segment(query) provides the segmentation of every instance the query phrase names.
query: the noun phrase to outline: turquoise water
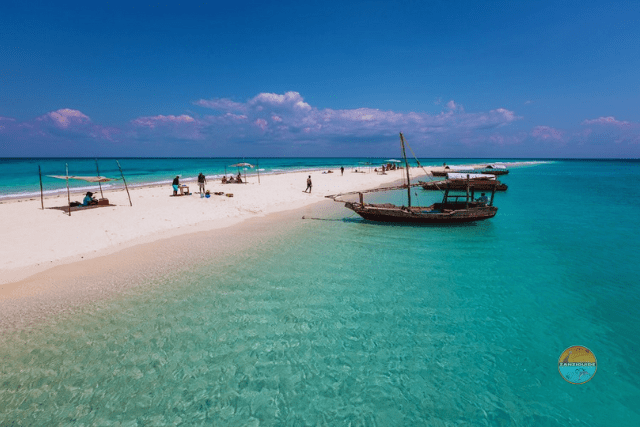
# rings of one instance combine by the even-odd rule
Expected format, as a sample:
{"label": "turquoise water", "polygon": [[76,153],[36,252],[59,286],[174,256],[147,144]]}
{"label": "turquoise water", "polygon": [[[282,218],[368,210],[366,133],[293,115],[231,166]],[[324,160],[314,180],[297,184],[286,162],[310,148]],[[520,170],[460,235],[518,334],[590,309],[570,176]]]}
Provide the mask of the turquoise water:
{"label": "turquoise water", "polygon": [[[133,186],[149,184],[170,184],[175,176],[179,175],[183,181],[194,180],[201,171],[210,179],[220,178],[223,174],[236,174],[240,171],[252,176],[251,180],[257,182],[257,173],[268,174],[294,171],[328,169],[338,170],[342,165],[347,170],[373,168],[382,164],[385,159],[361,158],[341,158],[324,157],[320,158],[125,158],[119,159],[127,184]],[[32,197],[40,195],[38,168],[40,166],[43,178],[43,188],[45,195],[66,192],[66,181],[49,177],[49,175],[64,176],[67,164],[71,176],[93,176],[97,175],[96,159],[80,158],[0,158],[0,199],[19,197]],[[97,159],[100,175],[119,180],[103,184],[103,188],[122,187],[121,174],[115,159],[104,158]],[[442,165],[443,162],[454,163],[494,162],[496,159],[467,159],[463,160],[437,159],[420,159],[424,165]],[[70,180],[69,185],[76,190],[98,189],[98,185],[91,185],[84,181]],[[250,163],[254,168],[241,169],[231,166],[240,163]]]}
{"label": "turquoise water", "polygon": [[[220,258],[132,290],[113,300],[101,301],[30,330],[6,334],[0,343],[0,425],[199,425],[454,426],[603,426],[640,425],[640,374],[637,369],[640,291],[637,256],[640,162],[562,161],[515,169],[503,180],[510,190],[496,195],[497,217],[477,224],[444,227],[376,225],[353,216],[349,210],[321,210],[313,216],[326,220],[301,220],[287,226],[285,233],[262,241],[258,248],[227,258]],[[598,359],[598,372],[584,385],[571,385],[558,374],[559,354],[572,345],[586,345]],[[368,195],[370,201],[404,197],[401,193]],[[421,201],[438,196],[416,190]]]}

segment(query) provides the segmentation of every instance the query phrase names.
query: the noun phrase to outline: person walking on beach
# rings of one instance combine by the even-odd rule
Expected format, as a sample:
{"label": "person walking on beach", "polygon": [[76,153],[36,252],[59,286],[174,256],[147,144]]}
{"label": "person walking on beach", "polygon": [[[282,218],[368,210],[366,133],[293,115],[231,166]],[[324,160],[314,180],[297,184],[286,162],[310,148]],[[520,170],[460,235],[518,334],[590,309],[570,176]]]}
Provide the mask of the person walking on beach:
{"label": "person walking on beach", "polygon": [[344,168],[342,165],[340,169],[341,171],[341,175],[342,177],[344,172]]}
{"label": "person walking on beach", "polygon": [[205,192],[205,190],[206,178],[203,173],[201,173],[198,175],[198,179],[199,191],[201,195]]}
{"label": "person walking on beach", "polygon": [[307,179],[307,187],[304,192],[307,192],[307,189],[310,194],[311,192],[312,186],[312,182],[310,174]]}

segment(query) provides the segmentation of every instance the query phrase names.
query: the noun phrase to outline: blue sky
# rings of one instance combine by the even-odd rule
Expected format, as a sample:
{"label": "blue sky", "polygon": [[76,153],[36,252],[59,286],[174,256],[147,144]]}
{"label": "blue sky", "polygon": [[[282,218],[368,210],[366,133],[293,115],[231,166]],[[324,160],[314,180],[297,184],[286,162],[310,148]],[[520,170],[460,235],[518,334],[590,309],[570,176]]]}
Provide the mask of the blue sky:
{"label": "blue sky", "polygon": [[388,156],[398,154],[398,132],[402,131],[419,157],[520,157],[639,158],[640,154],[640,2],[587,1],[524,2],[432,1],[245,1],[85,2],[5,2],[0,13],[0,156]]}

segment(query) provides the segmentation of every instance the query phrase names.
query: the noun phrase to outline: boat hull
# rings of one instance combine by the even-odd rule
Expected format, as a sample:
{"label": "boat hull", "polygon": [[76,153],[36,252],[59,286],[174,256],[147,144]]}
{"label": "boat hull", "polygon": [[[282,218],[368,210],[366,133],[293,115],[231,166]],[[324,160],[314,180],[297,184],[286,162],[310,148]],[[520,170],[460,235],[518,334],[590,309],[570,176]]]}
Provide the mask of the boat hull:
{"label": "boat hull", "polygon": [[[421,185],[424,190],[443,190],[447,189],[464,191],[467,184],[465,180],[445,180],[439,181],[423,182]],[[495,191],[507,191],[508,186],[505,184],[491,180],[479,180],[470,180],[469,185],[470,189],[485,191],[491,191],[495,186]]]}
{"label": "boat hull", "polygon": [[497,212],[497,207],[491,206],[477,206],[466,209],[445,209],[431,210],[434,206],[426,207],[415,207],[409,208],[390,205],[381,205],[367,204],[363,205],[359,203],[345,202],[345,207],[354,211],[363,218],[367,220],[379,222],[397,222],[419,224],[441,224],[464,223],[479,221],[491,218],[495,216]]}

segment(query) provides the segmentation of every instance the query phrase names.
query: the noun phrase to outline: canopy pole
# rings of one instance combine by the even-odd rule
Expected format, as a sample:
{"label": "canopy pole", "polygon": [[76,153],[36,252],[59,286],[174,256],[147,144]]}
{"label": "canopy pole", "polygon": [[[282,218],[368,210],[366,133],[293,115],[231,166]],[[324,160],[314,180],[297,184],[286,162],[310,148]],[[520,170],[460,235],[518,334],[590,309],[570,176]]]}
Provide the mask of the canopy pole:
{"label": "canopy pole", "polygon": [[65,164],[66,166],[66,182],[68,197],[68,213],[70,217],[71,215],[71,208],[69,184],[68,165],[69,164]]}
{"label": "canopy pole", "polygon": [[[97,171],[97,177],[100,178],[100,174],[98,165],[98,161],[97,158],[95,159]],[[102,189],[100,180],[98,181],[100,189],[101,194],[101,198],[104,198]]]}
{"label": "canopy pole", "polygon": [[38,166],[39,176],[40,188],[41,202],[42,210],[44,210],[43,199],[43,187],[42,183],[41,168],[39,164]]}
{"label": "canopy pole", "polygon": [[116,160],[116,162],[118,166],[121,173],[121,176],[123,180],[128,196],[130,202],[130,206],[132,206],[132,204],[126,181],[124,177],[123,172],[118,160]]}
{"label": "canopy pole", "polygon": [[256,165],[258,180],[259,185],[260,183],[259,166],[259,161],[260,160],[256,159]]}

